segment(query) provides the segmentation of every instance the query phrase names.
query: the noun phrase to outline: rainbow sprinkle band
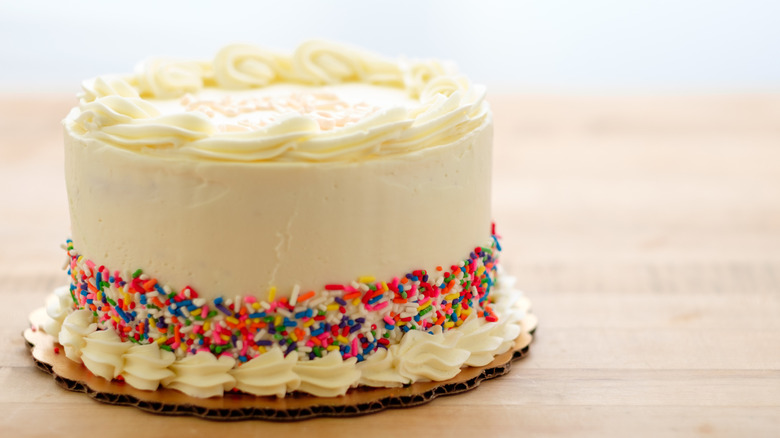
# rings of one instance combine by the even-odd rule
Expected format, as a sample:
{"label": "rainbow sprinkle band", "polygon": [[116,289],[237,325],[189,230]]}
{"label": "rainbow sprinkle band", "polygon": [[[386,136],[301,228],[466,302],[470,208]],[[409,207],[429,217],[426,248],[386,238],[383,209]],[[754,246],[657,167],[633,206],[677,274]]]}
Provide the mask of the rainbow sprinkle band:
{"label": "rainbow sprinkle band", "polygon": [[113,328],[123,340],[141,344],[154,342],[181,357],[201,351],[209,351],[217,355],[228,354],[245,363],[277,343],[287,355],[295,351],[304,360],[322,356],[330,351],[339,350],[343,358],[357,357],[360,362],[378,349],[398,342],[408,330],[429,330],[436,325],[446,330],[458,327],[473,312],[489,321],[497,320],[487,300],[495,279],[499,242],[494,233],[491,246],[475,248],[464,261],[445,269],[437,266],[434,276],[420,269],[388,282],[365,276],[349,284],[327,284],[320,291],[294,289],[290,297],[275,299],[275,289],[271,289],[268,303],[249,296],[230,299],[219,297],[209,302],[188,286],[176,292],[139,270],[123,275],[87,260],[75,251],[71,240],[67,241],[66,249],[70,258],[68,273],[71,277],[70,291],[76,308],[92,310],[100,328]]}

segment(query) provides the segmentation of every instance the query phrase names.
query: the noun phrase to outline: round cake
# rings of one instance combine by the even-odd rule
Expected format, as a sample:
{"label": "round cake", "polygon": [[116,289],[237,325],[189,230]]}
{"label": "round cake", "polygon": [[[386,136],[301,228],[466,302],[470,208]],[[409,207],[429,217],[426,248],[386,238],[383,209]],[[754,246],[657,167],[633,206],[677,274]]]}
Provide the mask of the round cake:
{"label": "round cake", "polygon": [[360,49],[322,41],[308,41],[287,54],[247,45],[228,45],[209,61],[154,59],[142,63],[133,74],[97,77],[84,83],[79,105],[64,119],[66,179],[73,237],[66,244],[70,285],[57,290],[47,304],[49,320],[42,329],[57,338],[67,356],[105,379],[120,379],[139,389],[173,388],[195,397],[219,396],[228,391],[280,396],[296,391],[322,397],[342,395],[355,386],[398,387],[418,381],[450,379],[464,366],[482,366],[509,349],[520,332],[521,310],[513,307],[518,294],[498,278],[500,244],[490,220],[492,121],[484,90],[443,62],[385,58]]}

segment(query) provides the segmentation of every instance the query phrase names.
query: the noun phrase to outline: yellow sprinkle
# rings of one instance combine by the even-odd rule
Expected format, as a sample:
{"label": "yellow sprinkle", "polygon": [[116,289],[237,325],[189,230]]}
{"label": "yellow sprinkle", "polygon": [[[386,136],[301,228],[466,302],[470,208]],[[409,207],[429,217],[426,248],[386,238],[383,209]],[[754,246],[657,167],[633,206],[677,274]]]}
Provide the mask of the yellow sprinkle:
{"label": "yellow sprinkle", "polygon": [[290,331],[289,336],[291,340],[292,338],[293,342],[297,342],[298,341],[297,337],[294,332],[291,332]]}
{"label": "yellow sprinkle", "polygon": [[336,339],[340,342],[344,344],[350,343],[349,342],[349,341],[346,337],[342,336],[338,336]]}
{"label": "yellow sprinkle", "polygon": [[352,302],[353,305],[356,306],[360,303],[360,298],[355,298]]}
{"label": "yellow sprinkle", "polygon": [[155,341],[159,344],[162,344],[166,342],[167,341],[167,337],[165,336],[163,336],[159,338]]}
{"label": "yellow sprinkle", "polygon": [[282,315],[280,315],[278,314],[275,319],[274,325],[277,326],[278,326],[282,323],[283,319]]}
{"label": "yellow sprinkle", "polygon": [[389,288],[384,280],[383,282],[382,280],[382,287],[383,291],[388,291],[389,289]]}
{"label": "yellow sprinkle", "polygon": [[208,331],[210,327],[210,321],[205,321],[205,323],[203,325],[203,331]]}
{"label": "yellow sprinkle", "polygon": [[375,281],[375,277],[373,276],[361,276],[359,279],[359,283],[371,283]]}
{"label": "yellow sprinkle", "polygon": [[304,323],[304,327],[309,327],[314,324],[315,320],[314,319],[310,319]]}
{"label": "yellow sprinkle", "polygon": [[477,276],[481,276],[484,272],[485,271],[485,267],[483,266],[481,266],[477,269],[476,274]]}
{"label": "yellow sprinkle", "polygon": [[261,307],[259,303],[257,302],[256,302],[252,304],[252,308],[256,310],[257,310]]}
{"label": "yellow sprinkle", "polygon": [[339,304],[338,303],[335,303],[328,305],[326,308],[327,311],[331,311],[336,310],[339,308]]}
{"label": "yellow sprinkle", "polygon": [[233,324],[238,324],[239,322],[239,320],[234,317],[230,316],[225,318],[226,320],[227,321]]}
{"label": "yellow sprinkle", "polygon": [[456,324],[452,321],[446,321],[444,325],[445,329],[447,329],[451,328]]}
{"label": "yellow sprinkle", "polygon": [[276,287],[274,286],[272,286],[269,291],[269,295],[268,300],[269,302],[273,302],[275,298],[276,292]]}
{"label": "yellow sprinkle", "polygon": [[226,341],[230,340],[230,336],[226,334],[222,334],[221,337],[222,339]]}
{"label": "yellow sprinkle", "polygon": [[258,346],[258,348],[257,349],[259,353],[265,353],[267,350],[265,346]]}
{"label": "yellow sprinkle", "polygon": [[455,312],[458,317],[460,317],[462,313],[463,310],[462,307],[458,306]]}
{"label": "yellow sprinkle", "polygon": [[418,307],[418,312],[425,309],[426,308],[431,306],[431,304],[432,300],[428,300],[426,303]]}
{"label": "yellow sprinkle", "polygon": [[452,293],[448,295],[447,294],[444,298],[448,301],[451,301],[457,298],[460,295],[457,293]]}
{"label": "yellow sprinkle", "polygon": [[458,320],[455,325],[457,327],[461,326],[463,324],[463,320]]}
{"label": "yellow sprinkle", "polygon": [[338,349],[338,346],[333,345],[329,345],[327,348],[328,351],[333,351]]}
{"label": "yellow sprinkle", "polygon": [[116,316],[112,316],[112,318],[115,322],[119,323],[120,321],[118,317]]}

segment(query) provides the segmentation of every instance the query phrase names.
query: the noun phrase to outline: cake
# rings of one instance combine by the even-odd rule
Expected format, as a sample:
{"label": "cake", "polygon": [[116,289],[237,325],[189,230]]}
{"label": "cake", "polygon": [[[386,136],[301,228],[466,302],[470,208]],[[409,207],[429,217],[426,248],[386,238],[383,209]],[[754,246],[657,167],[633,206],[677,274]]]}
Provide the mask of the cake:
{"label": "cake", "polygon": [[520,332],[523,313],[510,279],[499,275],[500,244],[490,217],[492,118],[483,90],[443,62],[385,58],[361,49],[323,41],[307,41],[288,54],[248,45],[225,46],[211,61],[152,59],[141,64],[133,74],[104,76],[85,81],[79,103],[64,119],[65,168],[72,232],[65,246],[70,284],[57,289],[47,302],[48,319],[41,329],[55,338],[69,360],[82,363],[92,374],[148,391],[169,387],[194,397],[220,397],[227,391],[281,397],[294,392],[320,397],[341,396],[354,387],[388,387],[451,379],[465,366],[484,366],[509,349]]}

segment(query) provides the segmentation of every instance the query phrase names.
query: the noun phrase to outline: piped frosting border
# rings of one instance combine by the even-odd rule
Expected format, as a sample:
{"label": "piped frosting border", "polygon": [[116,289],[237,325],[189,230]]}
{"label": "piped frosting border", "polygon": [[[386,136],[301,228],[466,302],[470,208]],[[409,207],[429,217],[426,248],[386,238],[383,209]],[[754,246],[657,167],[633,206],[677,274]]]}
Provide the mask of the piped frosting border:
{"label": "piped frosting border", "polygon": [[[195,159],[233,161],[353,161],[392,154],[405,153],[448,143],[482,126],[489,116],[484,87],[472,83],[450,66],[435,60],[393,60],[346,45],[316,40],[302,43],[291,53],[281,53],[249,45],[233,45],[223,48],[212,61],[152,59],[141,64],[134,74],[97,77],[84,83],[80,103],[63,122],[73,135],[96,140],[139,153],[166,156],[185,156]],[[221,132],[216,122],[197,110],[165,115],[150,99],[188,99],[188,95],[210,87],[228,90],[255,89],[282,83],[318,86],[353,82],[401,89],[420,103],[411,107],[400,106],[385,108],[336,130],[325,130],[311,117],[294,112],[282,114],[272,124],[242,132]]]}

